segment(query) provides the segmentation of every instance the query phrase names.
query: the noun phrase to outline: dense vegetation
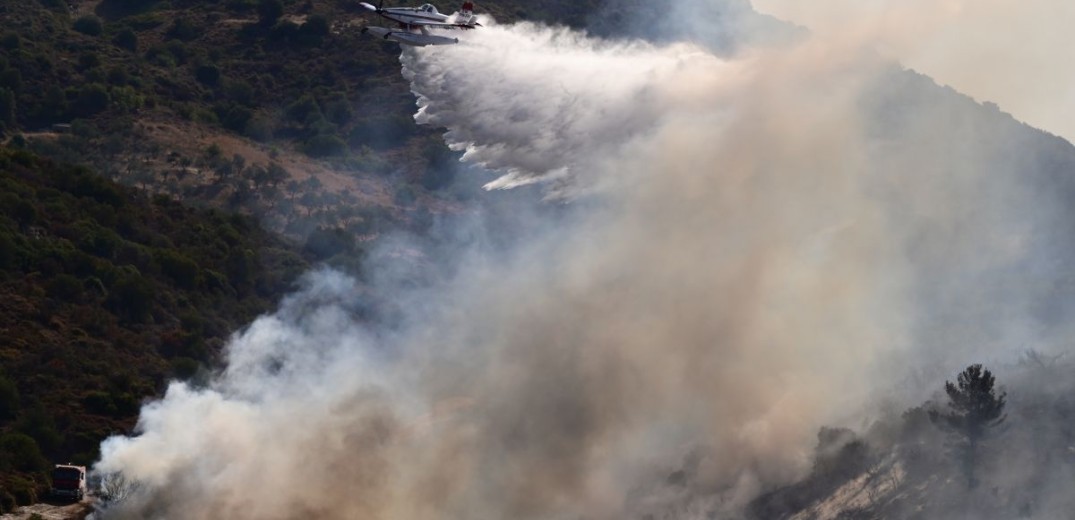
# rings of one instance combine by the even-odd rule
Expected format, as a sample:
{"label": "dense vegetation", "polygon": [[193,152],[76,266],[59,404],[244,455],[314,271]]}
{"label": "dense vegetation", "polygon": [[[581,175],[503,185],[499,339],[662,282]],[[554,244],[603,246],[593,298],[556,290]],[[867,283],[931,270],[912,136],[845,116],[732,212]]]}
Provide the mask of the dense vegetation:
{"label": "dense vegetation", "polygon": [[[92,463],[103,437],[131,430],[142,400],[158,394],[170,378],[200,378],[213,366],[227,335],[272,305],[310,261],[334,259],[355,264],[362,242],[398,225],[420,229],[461,195],[450,191],[455,155],[445,148],[437,129],[417,127],[413,122],[414,98],[399,71],[399,46],[362,37],[357,29],[368,21],[357,1],[345,0],[28,0],[0,2],[0,178],[0,476],[0,512],[35,500],[48,487],[46,469],[54,462]],[[480,3],[477,9],[504,21],[527,19],[583,26],[600,2],[499,0]],[[330,178],[307,171],[322,167],[337,176]]]}
{"label": "dense vegetation", "polygon": [[0,487],[0,503],[31,501],[47,485],[44,471],[51,461],[93,462],[102,437],[131,429],[142,399],[158,393],[170,378],[193,378],[213,363],[226,336],[256,315],[267,310],[309,263],[304,253],[264,231],[248,218],[212,210],[195,210],[162,196],[149,197],[134,189],[117,185],[84,168],[57,164],[27,152],[0,148],[0,348]]}
{"label": "dense vegetation", "polygon": [[[357,29],[348,26],[353,10],[332,4],[288,3],[277,16],[257,2],[112,2],[80,3],[80,10],[70,11],[65,2],[0,3],[0,16],[11,23],[1,39],[5,50],[0,63],[0,126],[39,153],[61,160],[89,165],[109,178],[189,201],[223,207],[260,217],[274,229],[302,237],[317,226],[357,223],[361,232],[411,220],[395,206],[413,206],[414,192],[444,186],[452,173],[442,168],[449,159],[434,130],[420,130],[410,118],[414,100],[398,71],[398,46],[359,39]],[[288,185],[293,172],[264,160],[245,160],[253,149],[272,155],[292,153],[328,160],[339,171],[356,176],[379,175],[389,185],[399,184],[400,196],[375,201],[381,211],[358,218],[337,213],[345,206],[355,206],[355,195],[337,187]],[[235,150],[212,146],[213,134],[238,136],[246,148]],[[156,136],[154,127],[178,128],[175,135]],[[318,218],[298,224],[288,214],[300,214]],[[210,135],[199,141],[190,140],[192,130]],[[413,160],[398,161],[399,153],[411,153]],[[263,182],[282,170],[284,178]]]}
{"label": "dense vegetation", "polygon": [[[454,155],[443,146],[438,129],[419,127],[413,122],[414,98],[399,71],[399,44],[363,37],[357,29],[372,20],[355,1],[205,0],[67,2],[56,0],[0,3],[0,16],[7,22],[0,37],[0,134],[23,133],[32,149],[50,157],[86,165],[124,184],[137,184],[193,202],[206,202],[258,217],[272,229],[301,237],[319,225],[358,225],[359,235],[413,222],[426,193],[451,186]],[[251,158],[249,150],[262,150],[274,155],[291,153],[325,161],[337,171],[358,178],[371,176],[385,180],[389,197],[361,201],[381,211],[359,218],[339,213],[360,198],[337,186],[297,187],[253,181],[271,165]],[[583,25],[598,2],[499,0],[478,5],[501,20],[533,19]],[[251,148],[208,157],[207,145],[189,141],[190,129],[239,137]],[[153,127],[164,124],[180,128],[184,142],[154,134]],[[287,211],[318,214],[315,223],[293,221]],[[235,156],[245,157],[247,170],[231,168]],[[300,196],[327,196],[327,201],[295,201]],[[291,195],[283,208],[274,205],[281,195]],[[443,11],[457,7],[441,3]]]}

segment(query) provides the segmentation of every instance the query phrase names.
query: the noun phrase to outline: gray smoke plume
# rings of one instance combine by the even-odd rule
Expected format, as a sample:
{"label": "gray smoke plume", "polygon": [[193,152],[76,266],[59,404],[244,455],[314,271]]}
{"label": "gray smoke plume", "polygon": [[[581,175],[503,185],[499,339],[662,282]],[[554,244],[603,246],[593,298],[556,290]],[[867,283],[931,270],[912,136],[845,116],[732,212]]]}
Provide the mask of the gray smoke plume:
{"label": "gray smoke plume", "polygon": [[[542,183],[549,197],[574,202],[554,219],[546,211],[508,208],[532,219],[512,239],[488,242],[481,231],[502,217],[494,212],[476,226],[454,221],[448,246],[429,248],[420,239],[404,239],[371,259],[365,286],[331,270],[310,273],[301,291],[233,337],[224,370],[203,388],[175,382],[161,400],[144,407],[137,435],[106,440],[96,471],[140,482],[142,491],[104,513],[114,518],[447,518],[586,519],[735,517],[759,491],[793,480],[806,470],[818,426],[860,421],[882,392],[897,391],[902,405],[950,373],[927,371],[975,360],[1011,360],[1027,342],[1061,337],[1066,315],[1041,314],[1039,307],[1068,296],[1055,285],[1071,252],[1055,241],[1068,218],[1062,195],[1070,144],[1050,141],[998,113],[979,117],[981,106],[881,60],[869,49],[822,37],[720,57],[701,45],[596,40],[566,29],[489,23],[456,46],[404,51],[401,62],[419,100],[418,122],[445,126],[447,142],[470,162],[499,172],[490,189]],[[437,268],[438,276],[422,276],[414,256]]]}

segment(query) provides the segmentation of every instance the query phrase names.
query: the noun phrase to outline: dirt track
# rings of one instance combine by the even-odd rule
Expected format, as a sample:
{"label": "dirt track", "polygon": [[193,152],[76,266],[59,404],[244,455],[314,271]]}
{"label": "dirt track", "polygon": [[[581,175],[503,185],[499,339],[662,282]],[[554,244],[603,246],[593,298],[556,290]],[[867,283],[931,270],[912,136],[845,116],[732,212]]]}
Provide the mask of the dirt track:
{"label": "dirt track", "polygon": [[36,514],[41,518],[47,520],[67,520],[84,519],[92,512],[91,501],[89,498],[81,502],[75,503],[41,503],[20,507],[13,513],[0,515],[0,520],[25,520]]}

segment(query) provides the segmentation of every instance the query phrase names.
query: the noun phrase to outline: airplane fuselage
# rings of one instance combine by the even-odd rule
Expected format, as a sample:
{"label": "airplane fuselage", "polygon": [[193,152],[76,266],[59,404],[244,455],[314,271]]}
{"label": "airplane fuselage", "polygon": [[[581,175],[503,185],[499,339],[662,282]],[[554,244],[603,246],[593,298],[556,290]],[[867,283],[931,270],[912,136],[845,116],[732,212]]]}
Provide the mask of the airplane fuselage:
{"label": "airplane fuselage", "polygon": [[384,18],[392,21],[404,27],[416,27],[431,24],[447,24],[452,23],[452,16],[439,13],[434,6],[428,4],[418,7],[403,7],[378,9],[371,5],[363,3],[369,10],[374,11],[380,16]]}
{"label": "airplane fuselage", "polygon": [[458,43],[459,39],[433,34],[429,30],[472,29],[481,25],[474,19],[472,2],[466,1],[459,12],[450,15],[440,14],[432,4],[425,4],[419,7],[384,8],[364,2],[359,3],[363,8],[397,24],[400,29],[391,29],[379,27],[365,27],[362,32],[411,46],[444,45]]}
{"label": "airplane fuselage", "polygon": [[414,26],[429,22],[448,23],[449,16],[434,12],[433,13],[416,11],[420,8],[389,8],[380,13],[382,17],[389,19],[403,25]]}

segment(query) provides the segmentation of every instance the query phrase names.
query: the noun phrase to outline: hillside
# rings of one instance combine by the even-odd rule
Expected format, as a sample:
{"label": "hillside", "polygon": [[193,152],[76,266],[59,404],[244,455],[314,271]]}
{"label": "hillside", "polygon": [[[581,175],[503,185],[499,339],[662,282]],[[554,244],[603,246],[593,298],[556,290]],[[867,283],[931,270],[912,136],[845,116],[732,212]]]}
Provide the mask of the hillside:
{"label": "hillside", "polygon": [[[459,211],[456,193],[442,191],[453,185],[455,155],[446,149],[436,128],[418,127],[411,118],[415,100],[399,71],[399,45],[362,36],[358,29],[370,20],[356,1],[135,1],[113,0],[66,2],[55,0],[0,3],[0,16],[7,20],[3,35],[4,58],[0,62],[0,132],[51,158],[91,167],[114,180],[198,204],[221,207],[255,216],[271,229],[301,239],[319,226],[342,227],[358,235],[372,236],[388,228],[424,226],[430,212]],[[481,3],[479,10],[503,21],[526,19],[584,25],[599,2],[522,2],[510,0]]]}
{"label": "hillside", "polygon": [[[362,38],[358,2],[316,1],[75,1],[0,2],[0,142],[0,172],[4,198],[0,220],[0,474],[0,513],[38,499],[48,486],[45,470],[53,461],[94,462],[101,439],[131,430],[142,400],[159,394],[171,378],[198,378],[218,365],[220,348],[228,335],[274,305],[312,261],[329,260],[355,268],[363,242],[394,228],[421,230],[436,212],[460,212],[463,193],[451,189],[456,156],[446,149],[436,129],[418,127],[411,119],[415,99],[399,74],[398,45]],[[595,2],[504,2],[481,6],[501,20],[535,18],[583,25]]]}
{"label": "hillside", "polygon": [[[0,513],[41,497],[51,461],[92,463],[105,436],[130,433],[141,405],[175,379],[189,380],[192,394],[204,389],[228,337],[276,305],[300,274],[321,261],[360,272],[366,251],[377,249],[391,279],[383,311],[393,335],[411,305],[416,323],[429,320],[423,307],[445,302],[393,294],[424,283],[421,277],[454,276],[415,248],[403,263],[377,242],[395,231],[421,236],[458,214],[477,213],[473,187],[456,180],[459,154],[445,148],[440,128],[418,127],[412,119],[416,99],[400,73],[399,46],[360,36],[358,28],[369,20],[352,0],[37,0],[0,3],[0,123]],[[867,423],[820,428],[811,471],[795,481],[791,472],[757,483],[744,514],[759,518],[865,518],[1056,517],[1075,506],[1065,495],[1075,469],[1071,361],[1029,349],[1021,365],[1001,364],[999,379],[1009,393],[1008,420],[982,444],[979,485],[971,487],[948,436],[930,416],[945,405],[935,380],[953,377],[948,370],[1016,338],[1054,353],[1066,336],[1075,288],[1070,279],[1075,146],[897,65],[882,65],[856,101],[864,150],[839,150],[862,161],[869,208],[898,222],[892,234],[862,243],[864,258],[892,255],[899,289],[908,302],[905,351],[879,362],[933,370],[891,392],[901,400],[855,415]],[[523,387],[521,398],[491,410],[504,424],[504,460],[532,446],[549,449],[518,465],[521,504],[546,500],[531,490],[530,468],[563,458],[569,468],[542,477],[572,493],[586,458],[565,449],[586,438],[592,417],[607,412],[608,400],[577,410],[596,378],[564,360],[540,364],[543,344],[588,347],[589,337],[545,340],[541,333],[572,322],[558,312],[543,315],[523,305],[509,333],[529,334],[505,383],[578,375],[578,385]],[[719,56],[733,55],[739,47],[785,42],[803,36],[799,30],[754,12],[746,1],[713,2],[696,23],[673,27],[659,3],[632,0],[544,1],[490,0],[477,7],[501,21],[533,20],[587,28],[598,35],[670,41],[686,32]],[[389,445],[394,421],[375,422],[367,436],[353,436],[332,407],[324,454],[320,437],[299,433],[294,457],[304,469],[313,450],[346,471],[359,467],[367,488],[381,491],[383,461],[346,463],[369,445]],[[639,491],[639,518],[679,518],[688,513],[716,517],[725,498],[689,461],[656,483],[658,501]],[[576,291],[506,283],[519,273],[509,270],[499,277],[474,276],[478,284],[531,290],[497,301],[496,312],[526,299],[570,303],[606,286]],[[459,289],[453,326],[482,314],[493,332],[460,330],[467,350],[495,335],[498,313],[465,312],[477,291]],[[657,228],[632,261],[659,264],[664,257],[647,255],[682,223],[646,217],[635,224]],[[608,284],[628,290],[613,301],[596,301],[579,315],[598,322],[635,295],[629,275]],[[673,322],[685,312],[675,295],[646,302],[644,314]],[[527,227],[548,227],[520,204],[493,215],[534,221],[490,232],[528,236]],[[702,223],[705,254],[717,257],[728,245]],[[307,483],[351,483],[330,471],[318,471]],[[453,352],[450,338],[431,328],[438,352]],[[678,335],[651,341],[674,357]],[[700,326],[724,309],[695,308]],[[562,257],[541,265],[559,282]],[[284,361],[269,355],[257,369],[274,372]],[[703,278],[711,265],[704,257],[695,269],[677,269]],[[854,219],[822,232],[826,237],[856,226]],[[341,386],[312,372],[327,394]],[[299,400],[286,403],[304,411],[324,402]],[[601,233],[577,241],[598,244],[617,234]],[[331,512],[331,500],[318,500],[312,514]],[[671,205],[695,201],[669,189]],[[340,381],[356,379],[345,362]],[[445,394],[470,404],[469,393]],[[661,275],[658,294],[673,281]],[[350,304],[351,285],[338,298]],[[790,236],[771,242],[781,250]],[[444,483],[444,497],[459,489]]]}
{"label": "hillside", "polygon": [[195,210],[161,196],[151,197],[135,189],[119,186],[83,168],[58,164],[24,151],[0,148],[0,181],[3,201],[0,228],[0,438],[0,504],[6,510],[14,500],[27,504],[48,485],[43,470],[56,459],[91,464],[101,439],[115,432],[130,431],[143,398],[157,394],[171,378],[190,378],[216,364],[220,346],[230,333],[270,307],[308,265],[311,256],[265,231],[249,218],[210,210]]}
{"label": "hillside", "polygon": [[[968,462],[961,439],[929,416],[947,404],[942,385],[922,388],[923,381],[954,380],[953,374],[934,365],[890,391],[894,399],[922,396],[923,401],[900,407],[891,402],[866,412],[865,424],[855,428],[821,427],[810,474],[789,485],[766,490],[750,504],[751,519],[819,519],[1064,518],[1074,507],[1068,490],[1075,470],[1075,407],[1066,339],[1070,333],[1065,318],[1075,297],[1069,278],[1073,255],[1066,244],[1072,229],[1071,201],[1075,193],[1075,145],[1018,121],[991,102],[980,103],[915,72],[891,66],[868,86],[861,101],[868,115],[866,130],[874,142],[872,174],[887,179],[901,220],[914,229],[906,254],[915,258],[911,291],[917,308],[938,310],[917,316],[913,342],[930,348],[928,356],[954,367],[957,359],[980,359],[984,352],[1009,351],[1016,347],[1004,343],[1004,334],[1028,322],[1034,324],[1038,348],[1027,348],[1018,361],[997,366],[997,383],[1008,398],[1004,420],[985,434],[977,454]],[[1016,236],[1006,220],[984,220],[985,208],[1018,219],[1034,214],[1036,228],[1009,258],[960,256],[949,244],[978,233],[993,237]],[[924,184],[936,192],[955,192],[965,204],[939,208],[917,193],[902,193],[900,183]],[[1056,210],[1037,215],[1026,203],[1031,200]],[[995,189],[1002,178],[1017,178],[1016,188]],[[907,364],[921,363],[916,359],[899,359]]]}
{"label": "hillside", "polygon": [[929,411],[944,409],[943,399],[932,400],[899,413],[883,415],[862,432],[824,427],[819,433],[813,470],[805,480],[758,497],[751,506],[754,519],[835,520],[969,518],[1062,518],[1071,511],[1072,501],[1068,488],[1075,463],[1075,402],[1070,397],[1075,389],[1063,374],[1071,371],[1073,364],[1030,350],[1017,366],[1003,367],[1009,379],[1000,381],[1009,396],[1005,419],[986,434],[973,460],[973,483],[968,482],[968,465],[962,457],[959,439],[929,418]]}
{"label": "hillside", "polygon": [[[317,5],[289,5],[286,15],[262,23],[250,2],[105,3],[81,2],[70,12],[63,3],[4,4],[2,17],[13,22],[4,42],[9,51],[0,66],[14,114],[5,121],[8,133],[38,152],[62,161],[88,165],[110,178],[188,201],[253,214],[274,229],[302,238],[318,225],[354,225],[360,233],[375,232],[384,223],[407,222],[416,191],[445,184],[433,171],[447,161],[432,130],[420,131],[409,118],[413,100],[395,65],[398,49],[373,42],[360,42],[349,10]],[[345,207],[366,206],[373,211],[355,216]],[[329,173],[306,158],[327,159]],[[296,224],[294,212],[310,218]]]}

